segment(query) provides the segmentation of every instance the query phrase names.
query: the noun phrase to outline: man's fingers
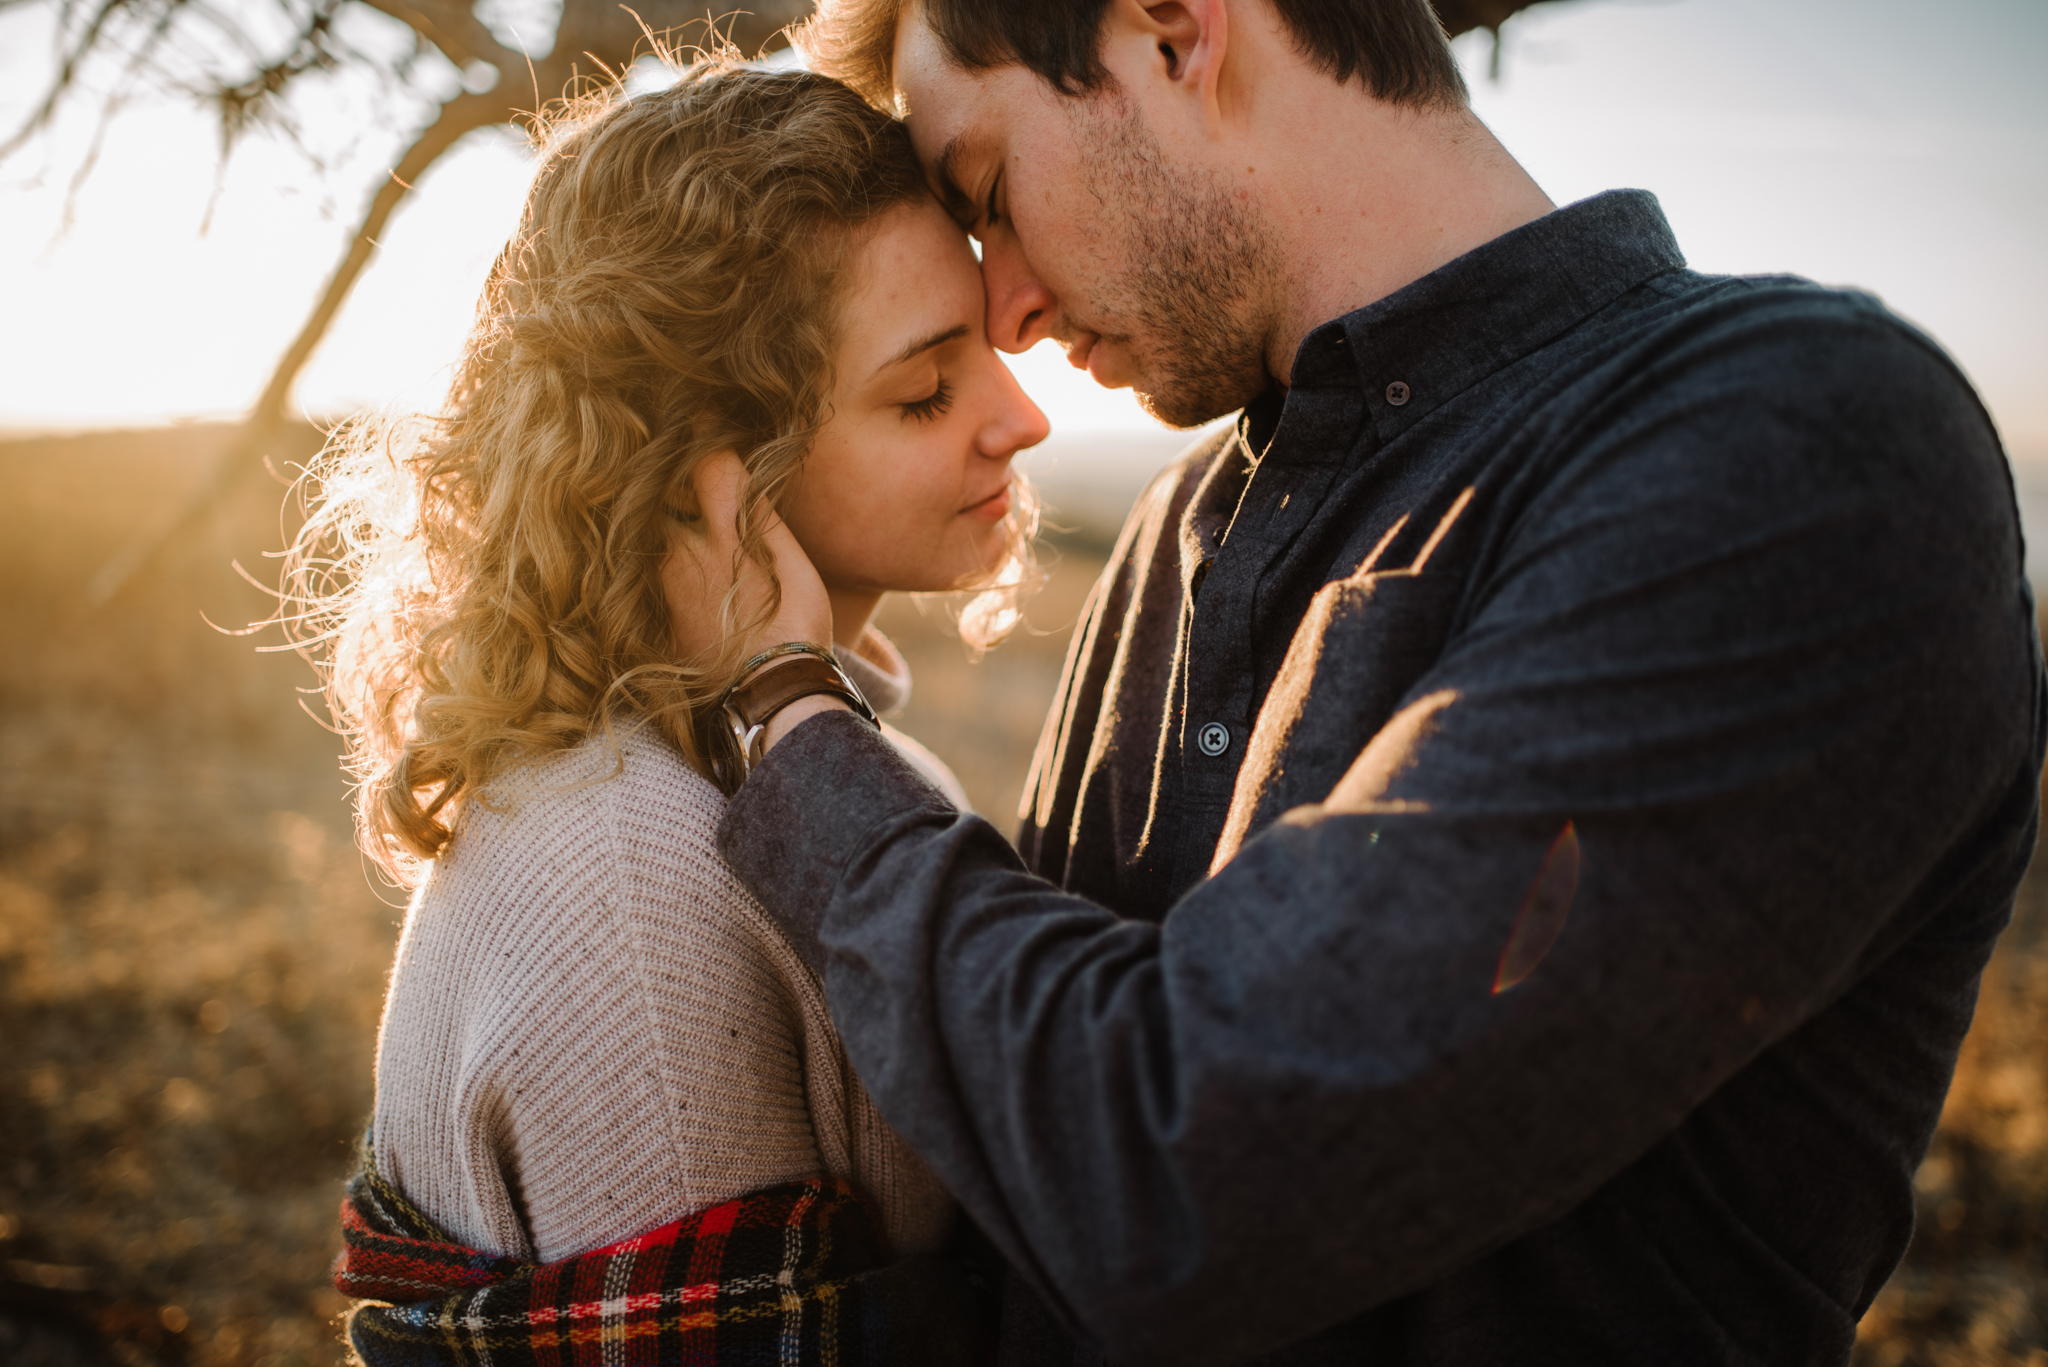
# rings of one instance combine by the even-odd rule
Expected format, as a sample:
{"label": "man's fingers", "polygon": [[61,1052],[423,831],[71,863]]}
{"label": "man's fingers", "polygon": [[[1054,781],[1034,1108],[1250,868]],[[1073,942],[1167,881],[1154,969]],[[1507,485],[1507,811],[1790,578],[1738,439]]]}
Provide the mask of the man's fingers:
{"label": "man's fingers", "polygon": [[[691,474],[697,516],[676,528],[662,578],[670,611],[672,632],[679,659],[707,659],[722,645],[724,632],[739,627],[748,633],[742,649],[748,654],[795,639],[823,645],[831,640],[832,623],[829,596],[807,556],[773,508],[763,507],[761,532],[772,557],[774,575],[751,558],[740,554],[739,516],[746,496],[748,474],[737,453],[727,450],[705,457]],[[783,592],[772,620],[756,622],[778,581]]]}
{"label": "man's fingers", "polygon": [[739,564],[737,520],[747,475],[737,453],[727,450],[706,457],[692,473],[691,486],[696,515],[673,526],[669,552],[661,573],[670,615],[672,636],[679,659],[696,661],[713,653],[721,643],[724,612]]}
{"label": "man's fingers", "polygon": [[735,451],[723,450],[704,458],[693,473],[693,483],[702,520],[698,529],[712,548],[729,553],[738,545],[738,521],[746,480],[744,465]]}
{"label": "man's fingers", "polygon": [[763,539],[770,553],[779,578],[786,581],[793,576],[800,582],[815,577],[815,572],[807,556],[778,514],[769,507],[763,529]]}
{"label": "man's fingers", "polygon": [[[831,640],[832,624],[829,598],[810,559],[771,505],[758,509],[761,536],[769,552],[781,593],[777,616],[749,643],[757,648],[798,640],[824,645]],[[767,576],[754,564],[739,565],[737,521],[746,486],[746,472],[736,453],[716,452],[701,463],[694,480],[705,519],[712,554],[727,556],[750,582],[743,586],[741,600],[750,607],[765,601],[769,588]]]}

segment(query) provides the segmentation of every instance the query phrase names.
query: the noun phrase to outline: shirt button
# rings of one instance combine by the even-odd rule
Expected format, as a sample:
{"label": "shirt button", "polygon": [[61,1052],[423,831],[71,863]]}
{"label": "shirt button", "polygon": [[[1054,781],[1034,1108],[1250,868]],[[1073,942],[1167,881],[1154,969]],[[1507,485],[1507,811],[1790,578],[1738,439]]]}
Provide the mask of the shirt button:
{"label": "shirt button", "polygon": [[1198,746],[1205,755],[1212,757],[1221,755],[1228,749],[1231,739],[1229,729],[1221,723],[1211,722],[1202,727],[1197,738]]}
{"label": "shirt button", "polygon": [[1385,397],[1390,404],[1396,406],[1406,405],[1411,396],[1411,388],[1406,382],[1396,381],[1389,384],[1385,391]]}

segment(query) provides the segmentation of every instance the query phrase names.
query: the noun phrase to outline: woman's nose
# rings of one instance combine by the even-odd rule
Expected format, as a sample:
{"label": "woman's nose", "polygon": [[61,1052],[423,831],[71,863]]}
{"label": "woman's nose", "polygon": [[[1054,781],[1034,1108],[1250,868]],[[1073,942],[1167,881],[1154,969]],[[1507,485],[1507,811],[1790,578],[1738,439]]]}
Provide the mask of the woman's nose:
{"label": "woman's nose", "polygon": [[1031,270],[1012,233],[995,233],[983,242],[982,267],[987,303],[986,330],[992,345],[1005,352],[1022,353],[1049,335],[1056,301]]}
{"label": "woman's nose", "polygon": [[1042,410],[1029,398],[1007,366],[992,356],[990,360],[999,373],[995,400],[989,421],[984,424],[979,448],[986,457],[1007,460],[1019,451],[1040,444],[1049,434],[1049,422]]}

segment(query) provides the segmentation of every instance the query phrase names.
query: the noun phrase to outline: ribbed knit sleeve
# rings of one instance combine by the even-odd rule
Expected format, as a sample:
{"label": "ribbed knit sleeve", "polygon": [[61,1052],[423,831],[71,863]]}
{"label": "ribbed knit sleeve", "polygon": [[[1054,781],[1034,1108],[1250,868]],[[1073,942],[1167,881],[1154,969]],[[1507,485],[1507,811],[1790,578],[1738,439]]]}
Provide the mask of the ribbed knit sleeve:
{"label": "ribbed knit sleeve", "polygon": [[953,1202],[880,1118],[848,1067],[816,980],[716,853],[712,841],[724,799],[656,736],[621,732],[516,773],[468,808],[448,854],[435,865],[408,912],[380,1034],[375,1125],[379,1164],[434,1218],[466,1244],[550,1261],[614,1241],[766,1185],[823,1172],[847,1178],[878,1199],[894,1247],[905,1253],[928,1250],[945,1237]]}

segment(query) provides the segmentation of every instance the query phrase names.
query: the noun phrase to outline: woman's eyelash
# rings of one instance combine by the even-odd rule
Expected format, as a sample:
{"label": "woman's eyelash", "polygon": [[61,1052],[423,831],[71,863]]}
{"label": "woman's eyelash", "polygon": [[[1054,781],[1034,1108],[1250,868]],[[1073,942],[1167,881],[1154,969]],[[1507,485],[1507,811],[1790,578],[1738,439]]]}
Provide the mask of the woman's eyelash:
{"label": "woman's eyelash", "polygon": [[993,227],[998,223],[999,217],[996,208],[997,191],[1002,177],[997,176],[991,183],[985,207],[984,228]]}
{"label": "woman's eyelash", "polygon": [[948,411],[953,401],[953,391],[949,382],[942,377],[931,394],[922,399],[900,405],[905,415],[920,421],[927,421]]}

